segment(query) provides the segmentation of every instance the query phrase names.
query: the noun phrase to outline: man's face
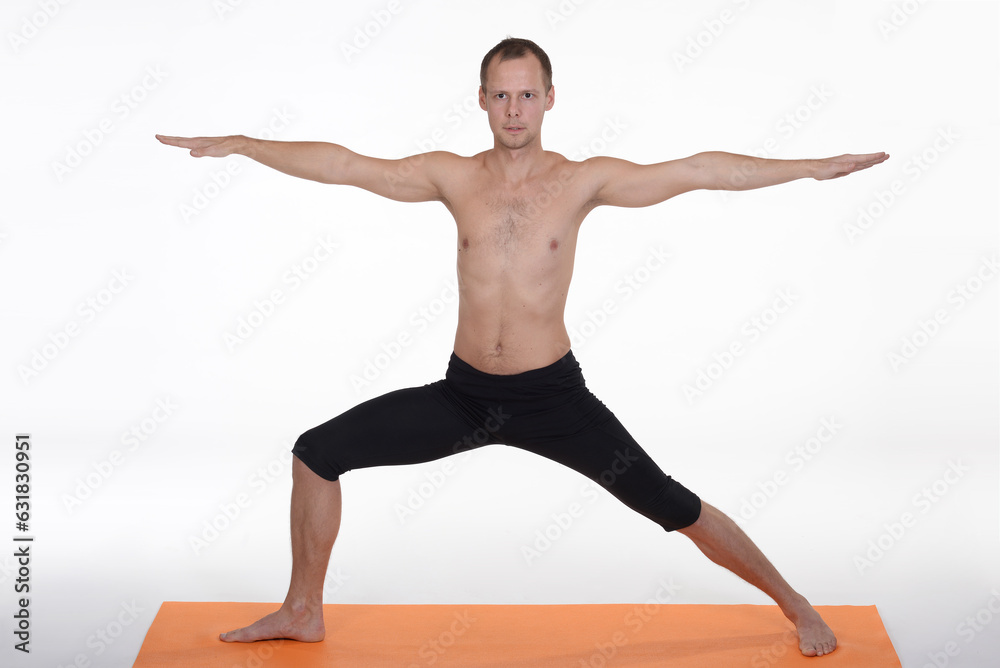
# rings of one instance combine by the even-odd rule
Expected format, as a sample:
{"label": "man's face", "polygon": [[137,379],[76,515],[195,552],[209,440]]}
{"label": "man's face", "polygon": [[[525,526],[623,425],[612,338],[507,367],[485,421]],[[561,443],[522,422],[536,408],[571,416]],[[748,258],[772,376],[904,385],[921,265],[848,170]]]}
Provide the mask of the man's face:
{"label": "man's face", "polygon": [[481,108],[487,111],[490,126],[498,143],[509,149],[519,149],[538,141],[544,112],[552,108],[554,101],[554,86],[546,92],[541,64],[533,54],[528,54],[523,57],[499,62],[499,56],[494,57],[487,69],[486,90],[480,87],[479,99]]}

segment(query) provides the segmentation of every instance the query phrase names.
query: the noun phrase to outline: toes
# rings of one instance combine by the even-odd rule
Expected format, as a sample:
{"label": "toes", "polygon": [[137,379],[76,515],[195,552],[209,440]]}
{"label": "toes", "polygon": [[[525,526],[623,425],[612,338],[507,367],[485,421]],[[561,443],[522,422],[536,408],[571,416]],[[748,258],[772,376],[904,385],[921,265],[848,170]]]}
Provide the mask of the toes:
{"label": "toes", "polygon": [[836,647],[836,642],[822,642],[815,644],[808,644],[800,645],[800,651],[803,655],[808,657],[819,656],[823,656],[832,653]]}

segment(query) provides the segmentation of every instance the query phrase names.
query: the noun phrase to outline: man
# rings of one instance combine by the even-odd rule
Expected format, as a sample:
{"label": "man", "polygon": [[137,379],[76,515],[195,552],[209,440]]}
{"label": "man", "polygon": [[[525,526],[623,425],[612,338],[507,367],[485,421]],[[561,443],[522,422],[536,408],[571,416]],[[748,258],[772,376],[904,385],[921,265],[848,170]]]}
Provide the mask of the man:
{"label": "man", "polygon": [[645,207],[694,189],[752,189],[809,177],[819,180],[839,177],[884,161],[887,154],[849,155],[821,160],[770,160],[713,151],[648,166],[603,156],[576,163],[541,147],[540,133],[543,116],[555,103],[548,56],[532,41],[507,38],[491,50],[482,61],[479,100],[494,136],[494,148],[467,158],[439,150],[398,160],[371,159],[330,143],[264,141],[241,136],[186,138],[156,136],[165,144],[187,148],[194,157],[241,154],[287,174],[324,183],[352,185],[401,202],[441,201],[456,220],[460,319],[445,379],[419,387],[400,389],[362,403],[300,436],[294,447],[291,529],[293,564],[289,591],[280,609],[249,626],[220,635],[221,640],[243,642],[272,638],[323,640],[322,593],[328,560],[341,523],[340,475],[354,468],[430,461],[472,447],[502,442],[564,463],[597,482],[624,503],[664,527],[687,535],[707,556],[771,596],[796,627],[803,655],[826,655],[836,648],[836,637],[804,597],[793,590],[736,524],[661,471],[606,406],[586,388],[563,319],[578,233],[584,217],[597,206]]}

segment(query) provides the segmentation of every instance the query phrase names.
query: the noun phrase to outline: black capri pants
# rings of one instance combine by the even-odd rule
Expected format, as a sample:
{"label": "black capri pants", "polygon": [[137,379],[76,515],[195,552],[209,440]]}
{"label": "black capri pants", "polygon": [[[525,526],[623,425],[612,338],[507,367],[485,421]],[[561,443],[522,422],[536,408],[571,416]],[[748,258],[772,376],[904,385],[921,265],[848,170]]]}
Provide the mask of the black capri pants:
{"label": "black capri pants", "polygon": [[566,465],[595,482],[632,509],[672,532],[695,523],[701,511],[701,499],[662,471],[621,424],[614,414],[587,388],[578,362],[571,351],[551,365],[511,375],[488,374],[472,367],[452,353],[444,379],[417,387],[399,389],[366,401],[299,436],[292,451],[309,469],[330,482],[349,470],[368,467],[422,463],[490,444],[503,444],[525,450]]}

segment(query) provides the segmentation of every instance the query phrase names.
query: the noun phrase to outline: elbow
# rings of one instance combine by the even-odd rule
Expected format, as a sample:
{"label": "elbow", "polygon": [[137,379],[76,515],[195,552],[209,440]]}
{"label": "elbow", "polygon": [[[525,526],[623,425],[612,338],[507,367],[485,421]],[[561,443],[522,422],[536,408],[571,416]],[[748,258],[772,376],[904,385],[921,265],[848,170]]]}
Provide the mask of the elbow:
{"label": "elbow", "polygon": [[323,165],[317,181],[324,184],[343,185],[350,183],[350,172],[352,164],[351,158],[351,151],[341,146],[334,144],[329,144],[329,150],[323,160]]}
{"label": "elbow", "polygon": [[685,159],[690,171],[689,178],[689,190],[721,190],[732,189],[725,178],[721,163],[726,154],[718,151],[705,151],[693,155]]}

